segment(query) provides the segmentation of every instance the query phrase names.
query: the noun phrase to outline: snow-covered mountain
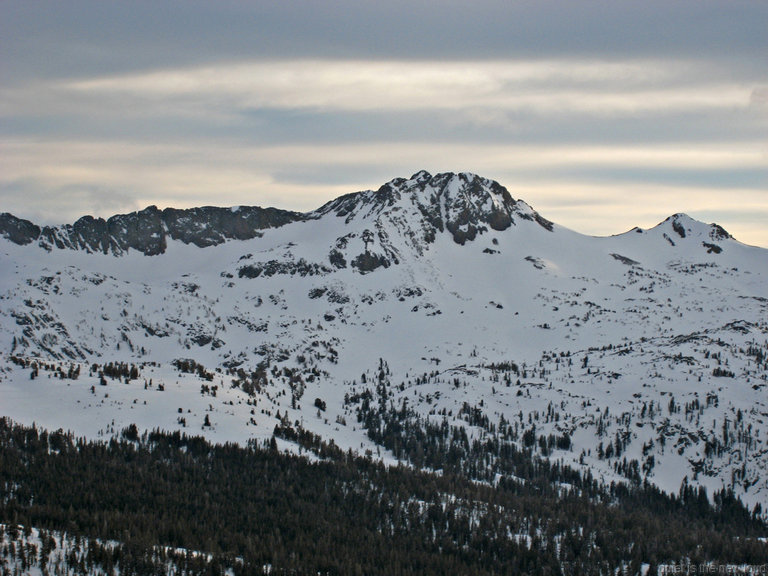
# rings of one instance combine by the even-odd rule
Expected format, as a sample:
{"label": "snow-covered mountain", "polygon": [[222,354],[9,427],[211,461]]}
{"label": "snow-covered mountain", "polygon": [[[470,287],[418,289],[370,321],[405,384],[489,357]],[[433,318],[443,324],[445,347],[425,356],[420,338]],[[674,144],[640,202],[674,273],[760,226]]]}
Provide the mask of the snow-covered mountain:
{"label": "snow-covered mountain", "polygon": [[[592,470],[597,479],[650,482],[675,493],[685,479],[711,491],[730,486],[750,506],[768,500],[768,250],[742,245],[721,228],[677,213],[655,227],[606,238],[584,236],[548,221],[497,183],[472,174],[419,174],[391,181],[377,190],[345,195],[308,214],[249,207],[147,210],[104,220],[84,217],[72,225],[42,228],[8,214],[0,215],[0,352],[0,414],[93,437],[114,434],[132,422],[142,428],[183,429],[224,442],[271,438],[277,425],[310,431],[347,449],[420,463],[420,457],[383,441],[385,419],[395,415],[410,425],[443,425],[463,429],[467,439],[492,439],[530,448],[536,455]],[[291,448],[290,435],[283,435],[281,446]]]}

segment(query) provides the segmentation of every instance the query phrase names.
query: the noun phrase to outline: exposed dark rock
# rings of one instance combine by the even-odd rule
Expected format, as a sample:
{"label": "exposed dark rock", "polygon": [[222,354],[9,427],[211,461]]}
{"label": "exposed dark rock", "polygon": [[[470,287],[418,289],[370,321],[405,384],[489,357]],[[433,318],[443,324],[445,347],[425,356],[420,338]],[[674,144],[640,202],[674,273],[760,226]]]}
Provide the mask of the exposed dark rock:
{"label": "exposed dark rock", "polygon": [[[533,220],[551,231],[552,224],[529,209],[517,210],[518,204],[500,183],[471,174],[444,173],[433,175],[421,170],[409,179],[398,178],[386,183],[377,190],[348,194],[333,200],[313,213],[303,214],[270,208],[250,207],[223,208],[207,207],[184,209],[168,208],[160,211],[155,205],[134,213],[116,215],[106,220],[86,215],[70,225],[38,227],[32,223],[7,214],[0,215],[0,234],[16,244],[29,244],[36,241],[44,249],[71,249],[122,255],[128,250],[135,250],[149,256],[165,253],[169,239],[202,247],[217,245],[231,239],[246,240],[262,236],[262,230],[282,226],[288,223],[333,214],[349,222],[358,215],[379,217],[387,213],[397,214],[407,198],[422,219],[413,229],[400,231],[422,248],[435,241],[437,233],[448,231],[457,243],[463,244],[492,229],[502,231],[514,224],[514,215]],[[398,262],[397,254],[386,245],[382,245],[384,256],[359,255],[352,264],[362,273]],[[330,265],[338,269],[347,267],[346,237],[341,239],[329,254]],[[241,269],[241,277],[261,274],[269,270],[262,267]]]}
{"label": "exposed dark rock", "polygon": [[418,286],[412,287],[407,286],[396,289],[395,294],[399,301],[403,301],[407,298],[413,298],[422,296],[424,294],[424,290]]}
{"label": "exposed dark rock", "polygon": [[526,255],[525,260],[532,263],[535,268],[540,270],[546,268],[545,264],[541,258],[532,256],[527,256]]}
{"label": "exposed dark rock", "polygon": [[478,176],[467,174],[444,174],[435,176],[430,183],[437,181],[439,193],[444,204],[445,227],[453,236],[454,241],[460,244],[474,240],[478,233],[485,233],[490,225],[493,230],[502,231],[513,225],[512,213],[516,204],[507,190],[496,182],[486,180]]}
{"label": "exposed dark rock", "polygon": [[213,341],[213,337],[207,334],[196,334],[189,339],[195,344],[199,346],[205,346],[209,344]]}
{"label": "exposed dark rock", "polygon": [[40,228],[29,221],[18,218],[8,213],[2,213],[0,216],[0,235],[14,243],[20,245],[26,245],[36,240],[40,234]]}
{"label": "exposed dark rock", "polygon": [[726,329],[744,334],[749,334],[756,325],[750,322],[742,320],[736,320],[738,321],[730,322],[723,326],[724,329]]}
{"label": "exposed dark rock", "polygon": [[535,221],[541,226],[552,233],[554,227],[554,223],[544,218],[537,213],[535,213],[534,216]]}
{"label": "exposed dark rock", "polygon": [[686,231],[684,227],[677,219],[673,219],[672,223],[672,227],[675,232],[682,238],[686,238]]}
{"label": "exposed dark rock", "polygon": [[723,240],[732,238],[732,236],[723,228],[717,224],[711,224],[710,237],[714,240]]}
{"label": "exposed dark rock", "polygon": [[611,253],[612,257],[623,264],[630,266],[639,265],[640,263],[634,260],[616,253]]}
{"label": "exposed dark rock", "polygon": [[478,228],[470,222],[466,212],[460,216],[458,221],[449,222],[447,225],[448,230],[453,236],[454,241],[463,246],[467,240],[471,241],[475,239],[478,231]]}
{"label": "exposed dark rock", "polygon": [[339,269],[347,267],[347,263],[342,253],[336,249],[332,249],[329,254],[329,260],[332,265]]}
{"label": "exposed dark rock", "polygon": [[[107,221],[108,230],[115,239],[122,239],[122,243],[128,247],[139,251],[150,256],[161,254],[166,250],[166,239],[160,212],[154,205],[141,211],[111,218]],[[119,247],[124,250],[123,246]]]}
{"label": "exposed dark rock", "polygon": [[22,245],[37,241],[44,249],[72,249],[121,255],[130,248],[149,256],[165,253],[168,238],[201,247],[213,246],[231,239],[243,240],[261,236],[264,229],[278,227],[304,218],[302,214],[270,208],[250,207],[226,208],[206,207],[183,210],[169,208],[161,211],[153,205],[141,211],[114,216],[106,220],[89,216],[84,216],[71,225],[39,227],[25,220],[19,219],[9,214],[0,214],[0,233],[12,242]]}
{"label": "exposed dark rock", "polygon": [[345,304],[350,302],[350,298],[345,294],[335,289],[330,289],[327,293],[327,298],[328,302],[338,304]]}
{"label": "exposed dark rock", "polygon": [[270,277],[276,275],[291,275],[308,276],[323,275],[331,273],[331,269],[323,265],[308,262],[302,258],[295,262],[286,262],[275,260],[271,260],[267,262],[253,265],[248,265],[241,267],[238,271],[239,278],[247,278]]}
{"label": "exposed dark rock", "polygon": [[316,299],[322,297],[325,293],[327,289],[325,288],[314,288],[309,291],[308,296],[311,299]]}
{"label": "exposed dark rock", "polygon": [[202,247],[217,245],[229,239],[245,240],[262,236],[261,230],[278,227],[303,218],[300,214],[271,208],[249,207],[226,208],[216,207],[204,207],[184,210],[170,208],[163,210],[163,220],[172,239]]}
{"label": "exposed dark rock", "polygon": [[[113,216],[106,220],[85,215],[73,224],[40,227],[10,214],[0,214],[0,236],[20,245],[35,243],[46,249],[71,249],[120,255],[133,249],[149,256],[165,253],[169,239],[201,247],[214,246],[230,240],[246,240],[263,236],[263,230],[331,215],[341,218],[348,224],[355,218],[365,219],[370,238],[363,237],[366,252],[356,256],[349,252],[349,239],[359,237],[357,229],[339,238],[327,254],[330,267],[314,263],[303,269],[300,263],[286,264],[289,268],[280,269],[269,263],[242,267],[240,277],[279,274],[324,274],[334,269],[345,269],[349,262],[362,273],[399,263],[400,248],[388,239],[388,234],[399,234],[421,257],[441,233],[448,232],[456,243],[463,245],[490,231],[504,231],[522,220],[534,222],[551,232],[555,226],[523,202],[514,199],[506,188],[497,182],[469,173],[442,173],[434,175],[422,170],[409,178],[396,178],[374,191],[370,190],[341,196],[312,212],[304,214],[271,208],[249,207],[222,208],[206,207],[183,209],[149,207],[141,211]],[[676,214],[667,219],[677,235],[684,239],[687,235],[685,215]],[[708,234],[713,241],[731,239],[730,233],[713,223]],[[376,255],[368,249],[376,237]],[[718,246],[712,243],[706,247],[716,254]],[[664,233],[664,238],[674,247],[673,239]]]}
{"label": "exposed dark rock", "polygon": [[385,257],[368,252],[364,252],[356,257],[351,263],[352,267],[357,268],[361,274],[364,274],[375,270],[380,267],[389,268],[390,262]]}
{"label": "exposed dark rock", "polygon": [[424,170],[415,174],[409,179],[397,178],[385,184],[376,191],[366,191],[342,196],[328,203],[313,213],[313,218],[333,214],[349,223],[357,216],[374,216],[379,217],[388,212],[394,213],[409,202],[421,217],[421,224],[409,233],[419,236],[426,245],[434,242],[437,234],[447,230],[459,245],[472,240],[491,229],[502,232],[514,224],[514,215],[536,221],[545,228],[552,230],[552,224],[532,211],[518,211],[518,202],[513,199],[508,190],[497,182],[472,174],[441,173],[433,176]]}
{"label": "exposed dark rock", "polygon": [[91,216],[84,216],[75,222],[72,228],[72,235],[77,238],[78,247],[93,252],[100,252],[107,253],[110,249],[110,235],[108,229],[107,222],[101,218],[97,219]]}

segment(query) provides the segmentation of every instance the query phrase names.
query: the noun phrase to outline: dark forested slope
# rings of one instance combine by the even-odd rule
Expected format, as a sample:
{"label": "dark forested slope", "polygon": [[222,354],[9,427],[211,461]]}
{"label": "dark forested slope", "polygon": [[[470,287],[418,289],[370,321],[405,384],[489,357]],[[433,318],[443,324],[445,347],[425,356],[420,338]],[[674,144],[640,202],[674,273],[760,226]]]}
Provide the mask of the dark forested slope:
{"label": "dark forested slope", "polygon": [[4,418],[0,423],[0,522],[45,528],[100,539],[90,545],[106,554],[98,542],[113,540],[123,543],[107,554],[109,563],[120,566],[121,573],[159,573],[168,562],[189,561],[187,556],[157,558],[157,545],[204,551],[193,568],[201,573],[220,573],[228,566],[237,573],[262,573],[266,565],[275,573],[382,574],[427,574],[595,573],[628,565],[634,574],[644,563],[655,564],[689,558],[692,562],[758,563],[768,556],[768,544],[755,539],[767,531],[727,493],[717,494],[714,507],[698,491],[683,488],[679,497],[666,497],[648,485],[615,491],[583,479],[581,488],[546,489],[553,484],[533,469],[528,477],[494,486],[469,480],[463,473],[435,475],[404,467],[392,467],[353,456],[326,444],[318,447],[327,458],[318,462],[278,452],[274,447],[212,445],[201,439],[175,434],[154,433],[140,437],[134,428],[125,429],[121,440],[99,443],[76,439],[72,435],[19,426]]}

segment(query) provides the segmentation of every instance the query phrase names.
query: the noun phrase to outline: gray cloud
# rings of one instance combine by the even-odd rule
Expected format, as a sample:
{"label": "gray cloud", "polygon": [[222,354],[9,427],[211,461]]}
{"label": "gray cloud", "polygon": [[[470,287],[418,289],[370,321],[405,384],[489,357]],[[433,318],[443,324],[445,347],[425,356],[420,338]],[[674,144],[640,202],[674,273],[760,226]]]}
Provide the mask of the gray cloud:
{"label": "gray cloud", "polygon": [[757,63],[740,57],[766,47],[765,23],[768,19],[768,5],[746,0],[727,2],[693,0],[629,2],[609,0],[515,2],[488,0],[470,3],[448,0],[369,2],[341,0],[320,3],[309,0],[286,2],[225,0],[213,3],[200,0],[133,1],[126,3],[74,0],[65,3],[7,0],[0,5],[0,51],[13,57],[3,65],[4,75],[34,77],[91,75],[248,59],[302,58],[419,59],[537,58],[568,55],[574,58],[712,57],[733,59],[734,70],[754,67]]}
{"label": "gray cloud", "polygon": [[[608,0],[518,2],[483,0],[471,4],[452,0],[291,2],[174,0],[121,3],[75,0],[65,3],[4,0],[0,12],[0,209],[47,220],[71,220],[88,211],[104,216],[149,205],[258,204],[308,210],[341,193],[376,187],[386,180],[418,171],[473,171],[497,179],[552,218],[584,232],[613,232],[665,218],[667,209],[709,214],[722,206],[735,236],[768,246],[768,235],[744,215],[768,216],[765,175],[768,164],[767,34],[768,4],[743,0],[729,3],[706,0],[628,2]],[[654,201],[640,206],[632,203],[640,191]]]}
{"label": "gray cloud", "polygon": [[[77,184],[58,186],[53,186],[35,179],[13,181],[3,185],[1,210],[21,215],[34,221],[39,224],[59,224],[72,221],[76,218],[88,214],[102,216],[133,211],[139,208],[137,201],[130,193],[92,184]],[[75,206],[77,211],[72,211]]]}

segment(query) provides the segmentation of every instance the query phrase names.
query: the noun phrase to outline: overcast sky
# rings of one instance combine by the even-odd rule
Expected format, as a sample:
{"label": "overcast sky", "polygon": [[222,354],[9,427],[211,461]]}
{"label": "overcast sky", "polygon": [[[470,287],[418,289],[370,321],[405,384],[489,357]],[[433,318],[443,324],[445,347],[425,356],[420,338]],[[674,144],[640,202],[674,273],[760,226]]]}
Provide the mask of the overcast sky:
{"label": "overcast sky", "polygon": [[148,206],[265,205],[305,211],[344,193],[378,187],[387,180],[417,172],[470,171],[497,180],[548,218],[583,233],[605,235],[654,225],[676,211],[722,225],[742,242],[768,247],[768,2],[687,0],[602,1],[422,0],[257,1],[0,1],[0,209],[42,223],[68,223],[85,214],[107,216]]}

